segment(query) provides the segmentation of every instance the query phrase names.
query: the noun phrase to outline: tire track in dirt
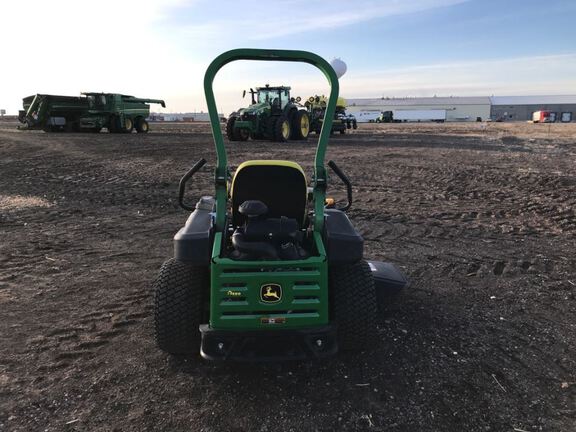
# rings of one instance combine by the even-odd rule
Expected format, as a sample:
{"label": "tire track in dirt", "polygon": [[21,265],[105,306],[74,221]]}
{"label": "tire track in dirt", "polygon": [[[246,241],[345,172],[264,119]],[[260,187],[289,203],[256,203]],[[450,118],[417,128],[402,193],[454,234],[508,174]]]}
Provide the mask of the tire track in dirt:
{"label": "tire track in dirt", "polygon": [[98,349],[112,342],[115,338],[130,332],[130,326],[141,325],[143,321],[151,316],[151,298],[149,292],[132,291],[112,302],[101,304],[89,312],[78,315],[78,319],[68,320],[65,325],[56,325],[48,332],[29,341],[25,354],[44,353],[40,355],[38,370],[51,370],[71,366],[74,361],[82,361],[97,354]]}

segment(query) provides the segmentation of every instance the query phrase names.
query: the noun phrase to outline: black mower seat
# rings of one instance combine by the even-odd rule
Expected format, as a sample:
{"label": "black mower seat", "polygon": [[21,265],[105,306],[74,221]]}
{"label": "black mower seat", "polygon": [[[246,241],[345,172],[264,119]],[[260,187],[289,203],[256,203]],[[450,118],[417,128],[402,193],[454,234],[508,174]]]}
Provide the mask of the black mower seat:
{"label": "black mower seat", "polygon": [[269,208],[266,217],[271,218],[285,217],[296,219],[301,228],[304,224],[306,216],[307,192],[307,179],[300,165],[294,162],[277,160],[253,160],[242,163],[237,169],[233,179],[230,192],[232,205],[232,221],[235,226],[241,226],[245,221],[245,216],[240,213],[238,209],[243,202],[250,200],[260,200]]}

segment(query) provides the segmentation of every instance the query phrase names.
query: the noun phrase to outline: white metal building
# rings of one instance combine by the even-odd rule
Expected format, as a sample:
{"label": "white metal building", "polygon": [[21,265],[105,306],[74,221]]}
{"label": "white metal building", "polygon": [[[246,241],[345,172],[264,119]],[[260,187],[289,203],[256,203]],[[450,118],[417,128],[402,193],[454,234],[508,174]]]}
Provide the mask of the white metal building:
{"label": "white metal building", "polygon": [[446,121],[475,121],[479,118],[484,121],[490,118],[491,110],[491,104],[490,97],[481,96],[479,97],[439,97],[417,98],[351,98],[347,99],[347,112],[356,116],[358,122],[364,122],[374,120],[383,111],[410,110],[446,110]]}
{"label": "white metal building", "polygon": [[491,117],[493,120],[506,121],[526,121],[532,119],[532,113],[538,111],[549,111],[555,114],[556,121],[571,121],[576,120],[576,95],[559,95],[551,96],[495,96],[491,97]]}

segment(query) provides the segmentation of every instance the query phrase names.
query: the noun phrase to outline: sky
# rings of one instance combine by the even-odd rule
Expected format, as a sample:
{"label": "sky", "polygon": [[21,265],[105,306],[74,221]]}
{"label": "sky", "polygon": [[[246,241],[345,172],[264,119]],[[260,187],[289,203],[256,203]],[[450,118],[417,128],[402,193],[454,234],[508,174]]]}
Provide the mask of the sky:
{"label": "sky", "polygon": [[[203,76],[207,66],[220,53],[233,48],[264,48],[308,50],[330,60],[340,57],[347,65],[348,71],[340,80],[340,95],[346,98],[375,97],[576,94],[576,0],[292,0],[260,1],[156,0],[83,2],[76,0],[27,0],[25,8],[16,0],[6,0],[0,8],[0,108],[13,115],[20,109],[23,97],[37,93],[76,95],[86,90],[130,94],[138,97],[166,99],[166,110],[153,105],[154,112],[198,112],[207,110],[203,88]],[[266,84],[292,86],[292,96],[307,97],[314,94],[329,94],[328,83],[318,70],[306,64],[239,61],[225,66],[216,77],[214,87],[219,111],[226,115],[250,102],[242,97],[242,91]]]}

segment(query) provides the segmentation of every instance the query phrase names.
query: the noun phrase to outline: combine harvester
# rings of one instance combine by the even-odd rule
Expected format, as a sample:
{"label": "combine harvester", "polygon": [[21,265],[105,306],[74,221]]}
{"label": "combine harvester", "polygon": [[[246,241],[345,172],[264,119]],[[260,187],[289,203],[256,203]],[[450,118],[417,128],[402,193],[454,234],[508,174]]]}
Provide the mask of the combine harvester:
{"label": "combine harvester", "polygon": [[23,110],[19,111],[18,119],[23,125],[18,129],[27,130],[43,130],[47,132],[100,132],[102,128],[107,128],[110,133],[131,133],[135,128],[138,133],[147,133],[149,129],[147,118],[150,113],[150,103],[156,103],[165,108],[165,101],[156,99],[143,99],[120,94],[106,93],[83,93],[80,97],[37,94],[23,99]]}

